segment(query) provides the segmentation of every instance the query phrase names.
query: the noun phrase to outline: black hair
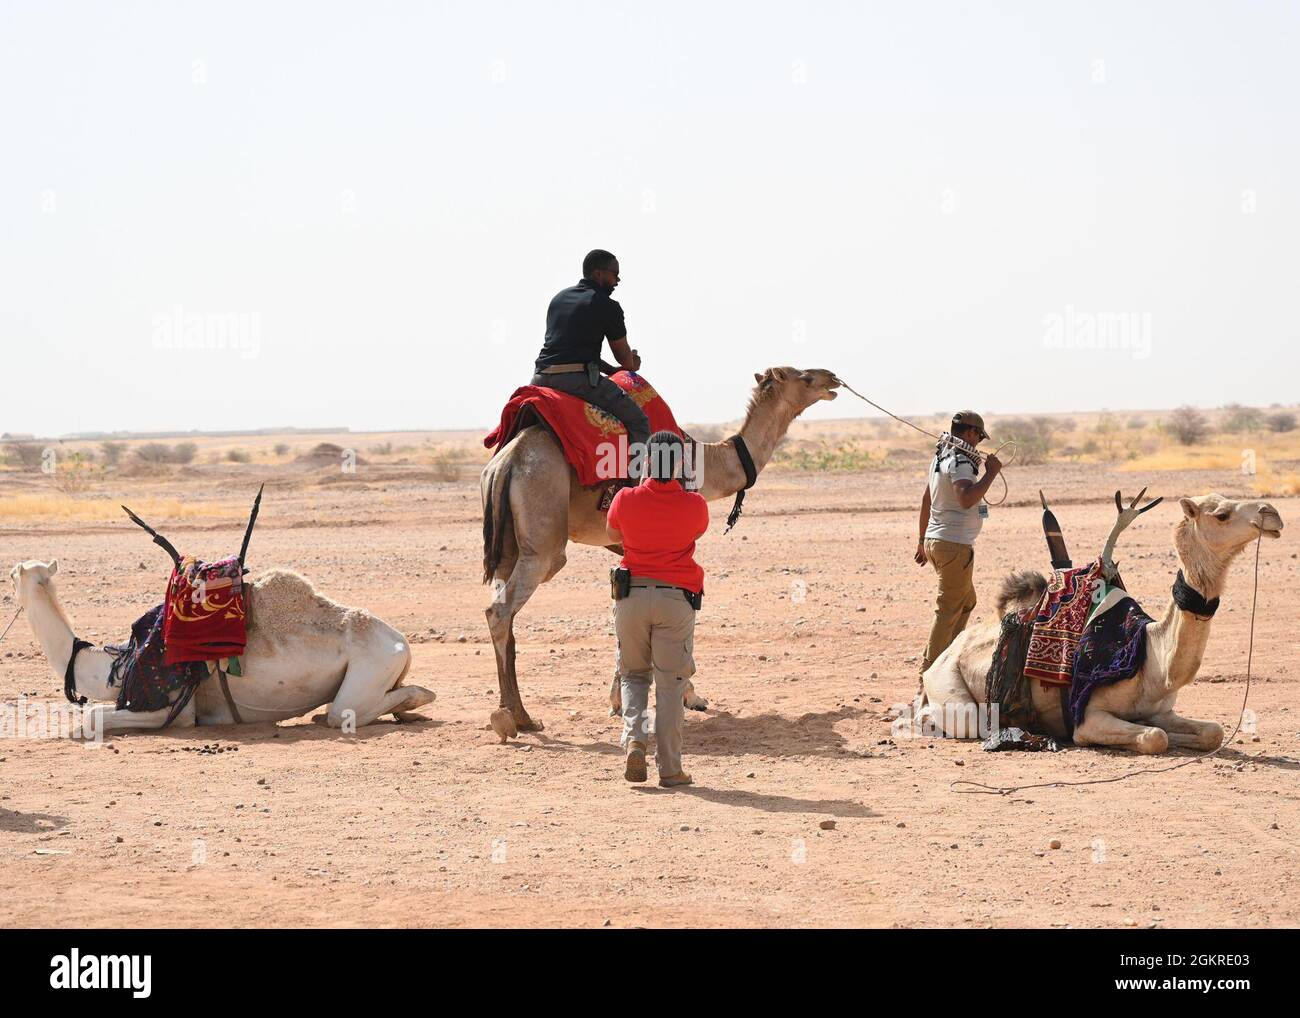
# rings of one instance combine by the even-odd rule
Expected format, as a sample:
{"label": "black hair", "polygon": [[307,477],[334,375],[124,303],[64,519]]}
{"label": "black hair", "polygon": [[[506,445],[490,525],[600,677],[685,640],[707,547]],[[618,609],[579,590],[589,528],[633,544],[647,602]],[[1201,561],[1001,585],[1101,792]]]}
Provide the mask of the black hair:
{"label": "black hair", "polygon": [[583,278],[590,278],[591,271],[607,268],[617,260],[613,253],[600,249],[591,250],[585,257],[582,266]]}
{"label": "black hair", "polygon": [[663,483],[679,477],[682,473],[684,464],[685,447],[682,438],[672,431],[660,430],[651,435],[647,443],[647,454],[646,473],[652,479]]}

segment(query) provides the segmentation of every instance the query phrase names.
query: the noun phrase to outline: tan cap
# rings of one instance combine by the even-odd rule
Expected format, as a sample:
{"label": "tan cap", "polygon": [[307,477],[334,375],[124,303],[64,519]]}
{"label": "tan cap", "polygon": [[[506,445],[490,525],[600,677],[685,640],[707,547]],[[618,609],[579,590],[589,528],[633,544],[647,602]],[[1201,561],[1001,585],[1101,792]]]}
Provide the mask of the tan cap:
{"label": "tan cap", "polygon": [[973,411],[964,410],[954,414],[952,420],[952,426],[954,430],[959,427],[966,428],[974,428],[979,431],[983,439],[987,440],[989,436],[985,428],[983,418]]}

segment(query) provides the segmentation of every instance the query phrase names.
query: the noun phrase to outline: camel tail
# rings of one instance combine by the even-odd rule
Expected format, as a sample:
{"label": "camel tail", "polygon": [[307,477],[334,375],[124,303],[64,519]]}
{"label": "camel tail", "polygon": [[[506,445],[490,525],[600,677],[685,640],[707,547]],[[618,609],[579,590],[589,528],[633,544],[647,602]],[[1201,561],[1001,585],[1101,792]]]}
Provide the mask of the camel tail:
{"label": "camel tail", "polygon": [[1037,603],[1047,589],[1048,581],[1042,574],[1035,571],[1023,571],[1010,573],[1003,581],[995,601],[997,615],[1000,617],[1013,608],[1025,608]]}
{"label": "camel tail", "polygon": [[483,528],[484,562],[483,584],[491,582],[502,559],[506,531],[512,522],[509,498],[511,473],[508,466],[494,474],[484,504]]}

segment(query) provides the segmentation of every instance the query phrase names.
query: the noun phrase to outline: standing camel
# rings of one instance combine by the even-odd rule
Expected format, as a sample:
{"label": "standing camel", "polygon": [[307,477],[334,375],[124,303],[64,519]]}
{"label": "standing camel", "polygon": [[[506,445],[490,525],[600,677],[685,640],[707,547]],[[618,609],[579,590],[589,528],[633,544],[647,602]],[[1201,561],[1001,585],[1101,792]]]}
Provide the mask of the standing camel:
{"label": "standing camel", "polygon": [[[550,580],[565,566],[567,542],[605,547],[619,555],[622,547],[608,545],[605,514],[597,508],[604,485],[582,486],[553,435],[543,426],[526,427],[496,453],[481,473],[481,491],[484,515],[484,583],[494,583],[493,601],[485,612],[493,641],[498,674],[501,710],[510,712],[515,729],[539,731],[544,725],[532,719],[524,708],[517,682],[514,620],[539,585]],[[754,376],[757,383],[739,432],[758,472],[763,470],[794,418],[818,401],[835,399],[839,380],[828,370],[776,367]],[[746,487],[746,473],[735,447],[728,441],[702,444],[702,484],[699,493],[708,501],[729,497]]]}
{"label": "standing camel", "polygon": [[[365,610],[342,606],[316,592],[308,581],[290,570],[272,569],[250,579],[246,650],[242,658],[242,675],[228,677],[230,695],[239,715],[234,717],[216,681],[204,680],[172,723],[182,726],[286,721],[329,703],[328,712],[314,719],[334,728],[366,726],[385,713],[406,721],[423,718],[412,711],[435,700],[433,691],[403,683],[411,663],[411,652],[404,635]],[[21,562],[11,570],[17,603],[25,612],[55,674],[62,680],[74,648],[75,632],[57,597],[53,580],[58,571],[58,560],[47,564],[36,561]],[[73,692],[95,701],[118,701],[120,688],[109,683],[114,654],[90,645],[75,656]],[[137,712],[97,703],[94,729],[101,732],[163,728],[171,709]]]}
{"label": "standing camel", "polygon": [[[1093,693],[1073,738],[1075,744],[1116,746],[1146,754],[1163,753],[1170,745],[1207,750],[1220,746],[1224,731],[1218,723],[1188,719],[1173,712],[1179,691],[1194,680],[1200,668],[1218,599],[1224,589],[1229,566],[1242,550],[1260,537],[1280,538],[1284,523],[1274,506],[1262,501],[1237,501],[1211,494],[1178,501],[1183,514],[1174,528],[1174,542],[1186,583],[1210,605],[1200,615],[1171,601],[1162,618],[1145,627],[1146,655],[1141,670],[1131,678],[1102,686]],[[928,669],[922,679],[930,706],[923,708],[939,730],[985,700],[985,681],[999,636],[998,622],[965,631]],[[1048,585],[1041,573],[1013,573],[1005,580],[996,604],[998,614],[1035,605]],[[1030,682],[1033,704],[1042,733],[1059,738],[1067,736],[1059,692]],[[1122,509],[1102,557],[1108,567],[1116,536],[1138,513],[1134,505]]]}

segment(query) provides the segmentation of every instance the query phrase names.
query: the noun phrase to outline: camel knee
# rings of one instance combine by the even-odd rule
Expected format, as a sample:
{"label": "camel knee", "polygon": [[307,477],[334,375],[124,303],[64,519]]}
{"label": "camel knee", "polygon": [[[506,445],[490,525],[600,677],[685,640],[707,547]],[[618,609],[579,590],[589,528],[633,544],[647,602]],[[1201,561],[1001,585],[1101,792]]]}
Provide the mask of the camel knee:
{"label": "camel knee", "polygon": [[1167,751],[1169,744],[1169,736],[1164,730],[1157,727],[1147,727],[1137,737],[1134,743],[1134,748],[1139,752],[1145,754],[1159,754]]}

